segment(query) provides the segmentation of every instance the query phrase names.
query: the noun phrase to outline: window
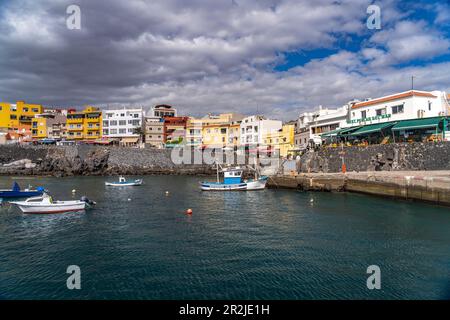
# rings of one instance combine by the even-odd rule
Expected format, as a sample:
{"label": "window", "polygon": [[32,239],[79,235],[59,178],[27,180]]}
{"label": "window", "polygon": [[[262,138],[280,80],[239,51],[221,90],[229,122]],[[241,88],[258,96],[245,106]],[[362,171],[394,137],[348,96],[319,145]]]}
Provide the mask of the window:
{"label": "window", "polygon": [[125,114],[123,113],[119,115],[122,117],[125,117]]}
{"label": "window", "polygon": [[36,113],[40,111],[38,110],[40,109],[34,108],[33,107],[32,112]]}
{"label": "window", "polygon": [[254,128],[254,132],[257,133],[258,131],[258,126],[255,126]]}
{"label": "window", "polygon": [[109,134],[109,130],[107,129],[103,129],[103,135],[108,135]]}
{"label": "window", "polygon": [[227,129],[225,128],[221,128],[221,134],[226,134],[227,133]]}
{"label": "window", "polygon": [[393,106],[392,109],[392,114],[394,114],[403,113],[404,111],[404,106],[402,105],[396,105],[398,106]]}
{"label": "window", "polygon": [[126,129],[122,128],[120,129],[119,130],[120,135],[121,134],[125,134],[126,133]]}
{"label": "window", "polygon": [[428,103],[428,110],[431,111],[432,103],[430,100]]}
{"label": "window", "polygon": [[130,128],[128,129],[128,133],[133,133],[134,131],[134,129]]}
{"label": "window", "polygon": [[381,116],[386,114],[386,109],[384,108],[380,109],[378,109],[376,110],[376,114],[377,116]]}
{"label": "window", "polygon": [[140,120],[132,120],[131,124],[134,126],[140,126]]}
{"label": "window", "polygon": [[117,134],[117,129],[111,129],[110,132],[111,135],[116,134]]}
{"label": "window", "polygon": [[126,124],[126,120],[119,120],[119,126],[125,126]]}
{"label": "window", "polygon": [[29,109],[25,107],[23,108],[23,112],[29,112]]}
{"label": "window", "polygon": [[367,118],[367,111],[365,110],[363,111],[361,111],[361,118],[363,119]]}
{"label": "window", "polygon": [[117,126],[117,121],[115,120],[111,120],[110,122],[110,126]]}
{"label": "window", "polygon": [[139,118],[139,114],[134,114],[134,116],[133,114],[134,118]]}
{"label": "window", "polygon": [[109,121],[103,121],[103,125],[104,127],[108,127],[109,123]]}
{"label": "window", "polygon": [[10,120],[16,120],[17,119],[17,115],[10,115]]}

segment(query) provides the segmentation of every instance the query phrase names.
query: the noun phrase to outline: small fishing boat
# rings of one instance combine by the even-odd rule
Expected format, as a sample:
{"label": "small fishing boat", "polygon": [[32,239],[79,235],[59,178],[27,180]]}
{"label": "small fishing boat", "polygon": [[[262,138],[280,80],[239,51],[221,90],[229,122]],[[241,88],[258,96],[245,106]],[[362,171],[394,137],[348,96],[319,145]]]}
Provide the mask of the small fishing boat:
{"label": "small fishing boat", "polygon": [[14,202],[10,202],[10,203],[18,206],[20,210],[24,213],[31,214],[47,214],[58,213],[75,212],[82,211],[86,209],[91,207],[96,204],[95,202],[83,197],[79,200],[61,201],[53,201],[52,197],[44,193],[41,197],[33,197],[28,199],[24,201]]}
{"label": "small fishing boat", "polygon": [[105,185],[108,186],[122,187],[123,186],[138,186],[142,185],[143,181],[143,179],[137,179],[133,181],[128,181],[122,176],[119,177],[119,182],[105,182]]}
{"label": "small fishing boat", "polygon": [[268,178],[267,176],[259,176],[257,171],[255,168],[255,178],[246,180],[242,178],[244,170],[240,167],[228,168],[222,169],[220,170],[224,176],[222,183],[219,178],[219,164],[217,164],[217,182],[201,182],[201,190],[206,191],[241,191],[260,190],[265,189]]}
{"label": "small fishing boat", "polygon": [[5,189],[1,189],[0,192],[0,197],[1,199],[14,198],[24,198],[40,196],[46,191],[43,187],[38,187],[34,190],[29,188],[22,190],[21,189],[17,182],[14,182],[11,190]]}

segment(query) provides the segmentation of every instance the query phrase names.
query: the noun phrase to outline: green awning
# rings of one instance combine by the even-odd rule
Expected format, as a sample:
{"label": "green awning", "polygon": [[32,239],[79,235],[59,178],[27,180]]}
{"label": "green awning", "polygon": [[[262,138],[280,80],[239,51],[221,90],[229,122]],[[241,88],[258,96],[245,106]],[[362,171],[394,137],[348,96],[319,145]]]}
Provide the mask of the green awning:
{"label": "green awning", "polygon": [[416,119],[400,121],[391,129],[394,131],[398,131],[402,130],[415,129],[437,128],[442,120],[442,118],[426,118],[424,119]]}
{"label": "green awning", "polygon": [[326,132],[322,134],[321,133],[321,137],[328,137],[335,136],[343,130],[341,129],[337,129],[335,130],[331,130],[333,131]]}
{"label": "green awning", "polygon": [[344,135],[345,134],[358,129],[361,127],[359,126],[355,127],[353,127],[338,129],[331,131],[325,133],[320,136],[322,137],[327,137]]}
{"label": "green awning", "polygon": [[382,130],[392,126],[396,123],[394,122],[390,122],[392,123],[381,123],[370,125],[364,126],[353,132],[348,135],[354,136],[363,135],[376,132],[381,132]]}

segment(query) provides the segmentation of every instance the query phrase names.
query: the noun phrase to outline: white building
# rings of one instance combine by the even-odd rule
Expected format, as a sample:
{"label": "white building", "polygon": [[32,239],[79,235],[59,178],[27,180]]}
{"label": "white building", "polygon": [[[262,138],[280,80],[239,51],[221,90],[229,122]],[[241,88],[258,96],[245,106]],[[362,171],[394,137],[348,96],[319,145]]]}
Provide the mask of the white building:
{"label": "white building", "polygon": [[350,116],[345,126],[349,127],[395,121],[445,116],[449,114],[446,92],[438,91],[427,92],[423,91],[412,90],[374,99],[366,99],[365,101],[354,103],[350,110]]}
{"label": "white building", "polygon": [[164,105],[159,105],[152,107],[148,114],[147,113],[147,117],[157,118],[172,117],[177,117],[177,109],[173,108],[172,106],[166,105],[162,104]]}
{"label": "white building", "polygon": [[136,145],[139,141],[140,136],[139,132],[142,132],[143,124],[143,115],[144,113],[142,108],[129,109],[123,108],[124,109],[108,110],[103,110],[103,137],[120,140],[121,144],[126,145]]}
{"label": "white building", "polygon": [[[305,114],[299,117],[298,132],[296,136],[297,141],[296,148],[303,149],[311,142],[316,144],[320,144],[322,140],[321,135],[328,132],[345,127],[348,119],[348,105],[345,105],[337,109],[331,109],[319,107],[317,111]],[[299,125],[301,121],[302,125]]]}
{"label": "white building", "polygon": [[282,121],[265,119],[263,116],[251,116],[243,119],[240,125],[241,134],[240,135],[240,139],[241,145],[254,145],[263,143],[263,135],[273,132],[276,132],[282,128]]}
{"label": "white building", "polygon": [[294,139],[295,148],[299,150],[304,150],[308,146],[311,136],[309,125],[318,114],[317,110],[316,112],[306,112],[300,115],[296,123],[296,128],[295,132]]}

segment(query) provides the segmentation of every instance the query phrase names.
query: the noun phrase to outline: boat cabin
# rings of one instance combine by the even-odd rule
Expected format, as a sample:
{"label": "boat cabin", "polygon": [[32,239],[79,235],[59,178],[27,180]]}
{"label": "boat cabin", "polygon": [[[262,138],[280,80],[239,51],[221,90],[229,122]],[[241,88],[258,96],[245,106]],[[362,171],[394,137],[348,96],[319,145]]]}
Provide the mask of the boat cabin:
{"label": "boat cabin", "polygon": [[224,184],[238,184],[242,182],[242,178],[243,170],[241,169],[231,169],[224,171]]}
{"label": "boat cabin", "polygon": [[126,179],[122,176],[119,177],[119,182],[121,183],[125,183],[126,181]]}

